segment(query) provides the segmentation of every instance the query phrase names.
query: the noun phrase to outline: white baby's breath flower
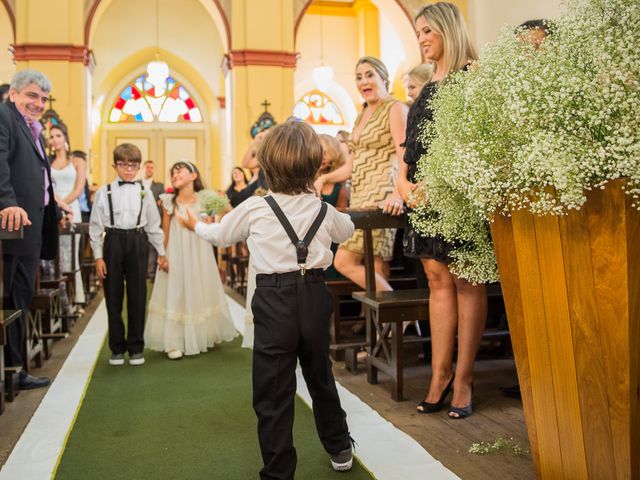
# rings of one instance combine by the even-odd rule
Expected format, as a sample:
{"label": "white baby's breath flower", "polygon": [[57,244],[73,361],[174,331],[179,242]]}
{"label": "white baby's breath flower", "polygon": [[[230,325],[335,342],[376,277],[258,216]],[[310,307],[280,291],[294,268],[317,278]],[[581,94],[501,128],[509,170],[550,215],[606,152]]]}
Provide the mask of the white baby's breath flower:
{"label": "white baby's breath flower", "polygon": [[424,125],[422,139],[429,148],[417,167],[430,203],[418,206],[410,221],[425,235],[440,235],[454,244],[452,271],[474,282],[497,280],[497,269],[487,225],[495,215],[522,209],[537,214],[561,215],[581,207],[586,200],[585,192],[605,185],[611,179],[627,177],[626,192],[640,209],[640,38],[640,11],[637,0],[568,0],[566,14],[552,22],[551,34],[537,51],[506,27],[498,40],[485,48],[477,64],[466,72],[454,75],[439,91],[432,103],[435,121]]}

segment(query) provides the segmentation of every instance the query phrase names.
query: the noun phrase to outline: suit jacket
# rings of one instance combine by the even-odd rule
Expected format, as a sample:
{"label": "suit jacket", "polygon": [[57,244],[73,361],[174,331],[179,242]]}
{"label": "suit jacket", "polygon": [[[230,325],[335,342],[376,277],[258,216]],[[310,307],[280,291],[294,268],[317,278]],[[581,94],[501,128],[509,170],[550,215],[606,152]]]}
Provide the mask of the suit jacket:
{"label": "suit jacket", "polygon": [[159,199],[159,195],[163,193],[164,193],[165,189],[164,185],[162,183],[153,181],[151,185],[150,189],[153,194],[156,201],[156,203]]}
{"label": "suit jacket", "polygon": [[[0,210],[13,206],[21,206],[26,212],[33,225],[24,227],[24,236],[22,240],[13,240],[3,241],[3,253],[14,255],[31,255],[49,259],[55,258],[58,248],[58,223],[60,212],[55,201],[52,182],[49,186],[49,203],[44,207],[44,177],[45,171],[51,180],[50,162],[47,158],[41,156],[25,120],[12,102],[0,104]],[[44,153],[45,149],[42,140],[38,139]]]}

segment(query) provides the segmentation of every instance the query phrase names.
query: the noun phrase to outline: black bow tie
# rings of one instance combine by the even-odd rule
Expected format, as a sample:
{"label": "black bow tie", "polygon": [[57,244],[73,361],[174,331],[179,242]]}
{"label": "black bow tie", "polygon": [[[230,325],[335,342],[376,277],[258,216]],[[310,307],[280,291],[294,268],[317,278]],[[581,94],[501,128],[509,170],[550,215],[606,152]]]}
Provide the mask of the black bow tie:
{"label": "black bow tie", "polygon": [[120,186],[128,184],[133,185],[137,184],[136,183],[135,181],[118,181],[118,185]]}

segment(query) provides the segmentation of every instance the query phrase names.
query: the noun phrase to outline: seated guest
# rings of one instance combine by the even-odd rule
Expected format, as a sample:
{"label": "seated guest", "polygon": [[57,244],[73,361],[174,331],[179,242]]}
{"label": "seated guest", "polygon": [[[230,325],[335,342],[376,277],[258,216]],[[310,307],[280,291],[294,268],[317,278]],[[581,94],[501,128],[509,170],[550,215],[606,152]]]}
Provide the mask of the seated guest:
{"label": "seated guest", "polygon": [[[323,150],[323,159],[318,174],[322,174],[329,173],[344,164],[346,160],[346,156],[338,139],[329,135],[322,134],[319,135]],[[321,192],[319,192],[322,200],[338,209],[344,209],[348,207],[348,195],[344,182],[335,182],[337,183],[325,182]],[[325,279],[330,280],[341,278],[332,264],[325,272]],[[334,243],[330,246],[334,257],[337,251],[338,245]]]}
{"label": "seated guest", "polygon": [[[346,161],[346,156],[338,139],[326,134],[319,135],[323,149],[323,159],[318,174],[326,174],[331,172],[343,165]],[[343,182],[328,182],[323,183],[323,187],[320,193],[322,200],[339,209],[343,209],[348,207],[348,196]]]}
{"label": "seated guest", "polygon": [[249,181],[243,169],[239,167],[234,167],[232,171],[232,182],[226,192],[226,194],[233,209],[248,197],[243,192],[247,187]]}
{"label": "seated guest", "polygon": [[405,86],[407,90],[407,94],[410,99],[410,103],[416,100],[424,86],[430,82],[434,73],[435,67],[434,63],[427,63],[414,66],[406,75],[404,80]]}

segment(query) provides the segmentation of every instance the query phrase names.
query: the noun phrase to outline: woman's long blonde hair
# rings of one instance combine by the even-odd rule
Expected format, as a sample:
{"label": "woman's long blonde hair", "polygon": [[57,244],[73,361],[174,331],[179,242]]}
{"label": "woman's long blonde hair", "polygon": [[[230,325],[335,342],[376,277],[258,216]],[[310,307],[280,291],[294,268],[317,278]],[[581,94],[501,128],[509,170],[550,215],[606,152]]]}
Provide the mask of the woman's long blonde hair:
{"label": "woman's long blonde hair", "polygon": [[423,17],[431,29],[442,36],[444,52],[445,78],[450,74],[461,69],[471,61],[478,58],[477,52],[470,39],[466,24],[458,8],[453,4],[446,2],[438,2],[423,7],[415,17],[414,22],[419,18]]}

